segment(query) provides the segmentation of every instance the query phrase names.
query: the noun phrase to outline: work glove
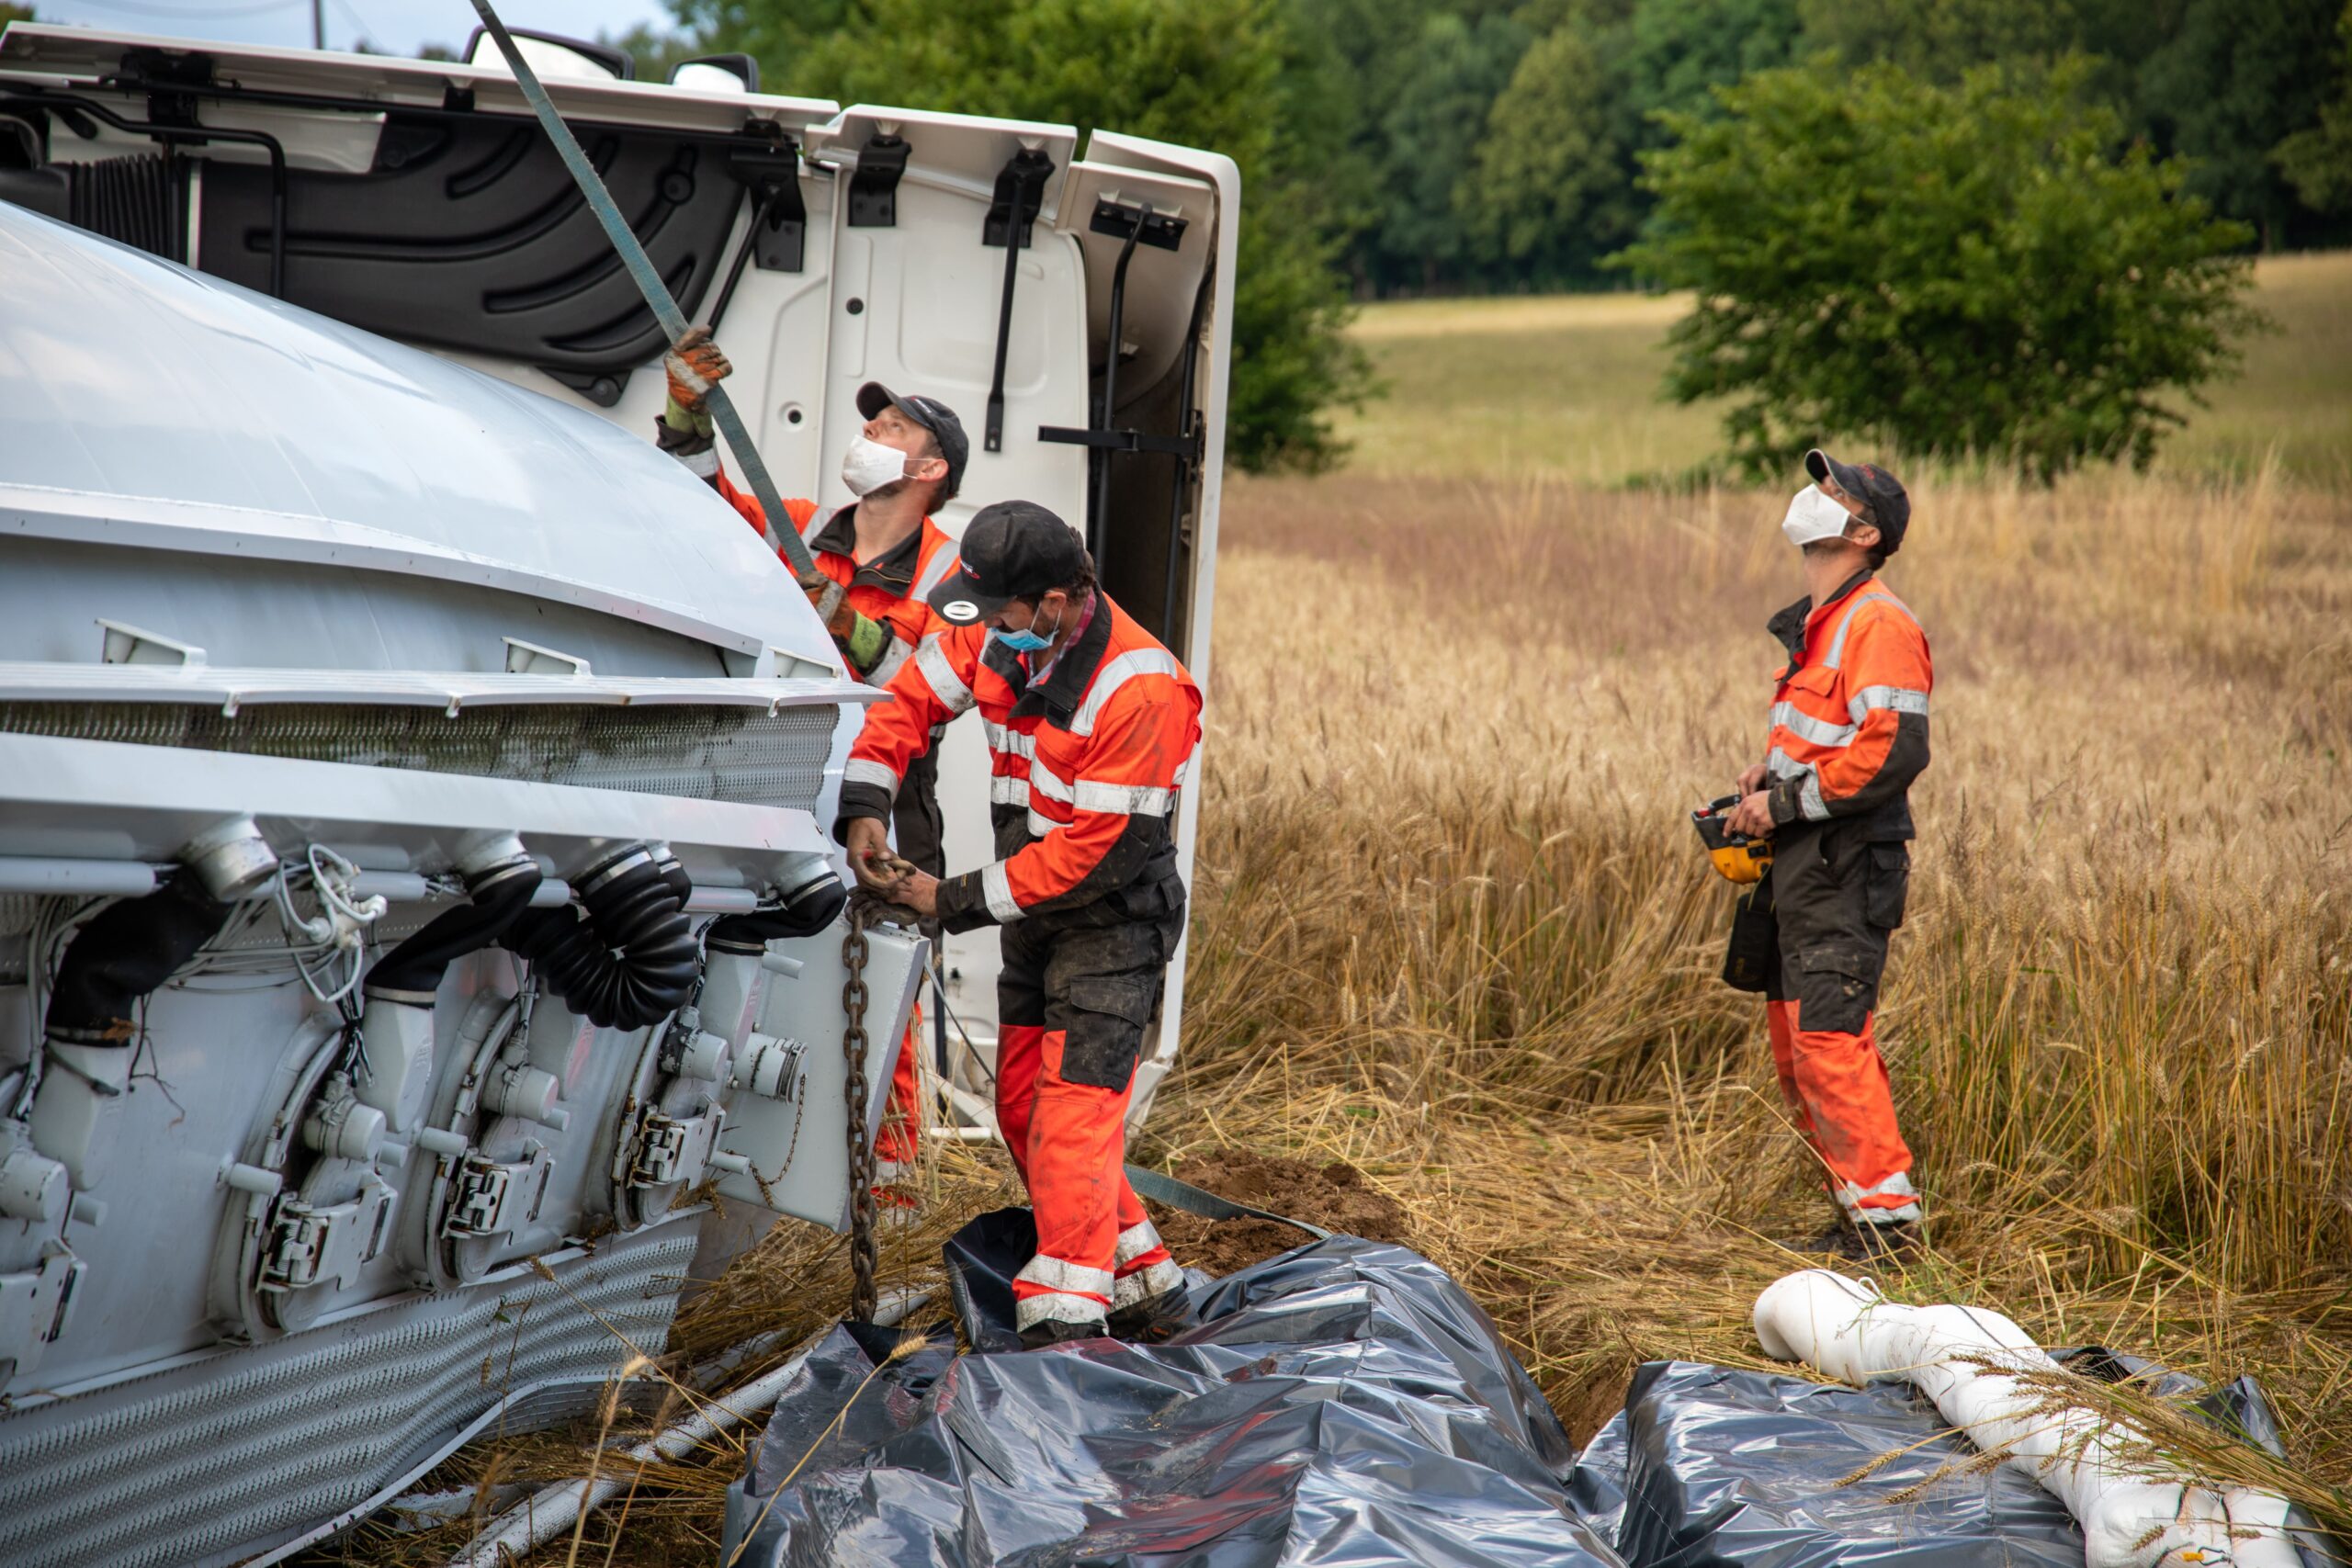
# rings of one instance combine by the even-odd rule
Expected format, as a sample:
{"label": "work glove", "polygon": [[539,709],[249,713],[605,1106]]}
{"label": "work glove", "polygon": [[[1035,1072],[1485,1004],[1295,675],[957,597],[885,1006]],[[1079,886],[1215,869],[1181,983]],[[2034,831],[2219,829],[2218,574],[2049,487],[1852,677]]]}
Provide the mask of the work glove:
{"label": "work glove", "polygon": [[674,428],[707,435],[713,425],[705,407],[709,389],[731,372],[731,365],[715,343],[707,327],[695,326],[683,334],[663,356],[668,395],[663,419]]}
{"label": "work glove", "polygon": [[808,600],[825,623],[827,630],[859,675],[874,669],[888,649],[892,634],[883,623],[856,612],[848,603],[841,585],[820,576],[820,581],[803,587]]}

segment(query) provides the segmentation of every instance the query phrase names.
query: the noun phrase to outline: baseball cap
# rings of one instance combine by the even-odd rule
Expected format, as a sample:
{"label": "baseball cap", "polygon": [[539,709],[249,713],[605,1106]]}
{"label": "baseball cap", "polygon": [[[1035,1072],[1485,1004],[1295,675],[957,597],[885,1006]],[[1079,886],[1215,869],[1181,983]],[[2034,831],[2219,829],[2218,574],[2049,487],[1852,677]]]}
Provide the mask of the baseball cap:
{"label": "baseball cap", "polygon": [[885,406],[893,407],[934,435],[948,469],[943,499],[957,495],[969,454],[968,441],[957,414],[939,400],[922,396],[899,396],[879,382],[870,381],[860,387],[854,402],[863,419],[873,420]]}
{"label": "baseball cap", "polygon": [[959,541],[959,568],[928,595],[928,604],[951,624],[964,626],[993,616],[1013,599],[1034,599],[1080,576],[1087,554],[1078,534],[1056,513],[1037,502],[1012,501],[993,503],[978,511]]}
{"label": "baseball cap", "polygon": [[1806,452],[1804,465],[1815,483],[1831,477],[1847,494],[1866,504],[1881,536],[1880,550],[1892,556],[1901,545],[1911,512],[1906,491],[1895,476],[1873,464],[1847,465],[1816,448]]}

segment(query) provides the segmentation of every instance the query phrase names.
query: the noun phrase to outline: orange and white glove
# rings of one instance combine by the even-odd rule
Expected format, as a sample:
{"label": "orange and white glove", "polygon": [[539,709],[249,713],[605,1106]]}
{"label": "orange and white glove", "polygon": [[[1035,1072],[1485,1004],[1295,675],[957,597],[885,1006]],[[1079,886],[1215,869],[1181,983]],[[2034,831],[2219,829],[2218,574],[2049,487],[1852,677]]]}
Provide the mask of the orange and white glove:
{"label": "orange and white glove", "polygon": [[731,366],[705,326],[695,326],[683,334],[663,356],[668,397],[663,417],[674,428],[707,434],[712,425],[705,406],[709,389],[731,372]]}

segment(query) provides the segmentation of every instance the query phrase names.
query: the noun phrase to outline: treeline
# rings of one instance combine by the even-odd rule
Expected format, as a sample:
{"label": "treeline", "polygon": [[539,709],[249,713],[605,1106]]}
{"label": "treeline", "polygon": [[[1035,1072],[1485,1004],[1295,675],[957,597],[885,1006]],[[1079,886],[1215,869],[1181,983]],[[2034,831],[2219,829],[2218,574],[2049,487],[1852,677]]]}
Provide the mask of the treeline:
{"label": "treeline", "polygon": [[2246,227],[2226,231],[2267,250],[2352,242],[2352,0],[671,0],[675,31],[626,39],[652,68],[684,53],[730,49],[756,56],[771,90],[1069,122],[1216,148],[1236,158],[1246,180],[1229,455],[1244,468],[1319,464],[1336,455],[1328,416],[1372,390],[1363,357],[1342,332],[1351,298],[1631,285],[1644,279],[1610,260],[1657,231],[1657,159],[1727,112],[1717,90],[1782,69],[1832,87],[1913,82],[1923,111],[2060,94],[2109,141],[2102,159],[2153,158],[2177,173],[2165,186]]}

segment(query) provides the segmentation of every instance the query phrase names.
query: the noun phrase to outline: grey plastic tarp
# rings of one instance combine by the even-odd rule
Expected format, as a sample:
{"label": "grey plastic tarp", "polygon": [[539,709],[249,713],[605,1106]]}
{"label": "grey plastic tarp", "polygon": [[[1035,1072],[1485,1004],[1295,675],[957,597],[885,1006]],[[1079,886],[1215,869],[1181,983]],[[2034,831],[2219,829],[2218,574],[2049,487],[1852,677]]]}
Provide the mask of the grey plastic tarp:
{"label": "grey plastic tarp", "polygon": [[[1635,1371],[1627,1403],[1578,1460],[1553,1413],[1476,1303],[1437,1267],[1402,1247],[1339,1235],[1256,1264],[1199,1292],[1195,1325],[1159,1346],[1090,1341],[1034,1353],[984,1348],[1011,1343],[1009,1280],[1033,1244],[1023,1211],[976,1220],[947,1248],[966,1339],[983,1350],[958,1358],[945,1331],[876,1372],[899,1337],[856,1326],[839,1328],[811,1354],[729,1497],[724,1561],[755,1568],[843,1563],[949,1568],[1082,1564],[1121,1568],[2082,1568],[2081,1533],[2059,1502],[2014,1468],[1972,1466],[1976,1455],[1907,1384],[1857,1389],[1690,1362],[1649,1362]],[[2257,1389],[2244,1382],[2202,1394],[2201,1412],[2276,1452],[2276,1427]],[[2202,1391],[2146,1363],[2096,1350],[2066,1353],[2089,1376],[2149,1375],[2159,1392],[2188,1399]]]}

